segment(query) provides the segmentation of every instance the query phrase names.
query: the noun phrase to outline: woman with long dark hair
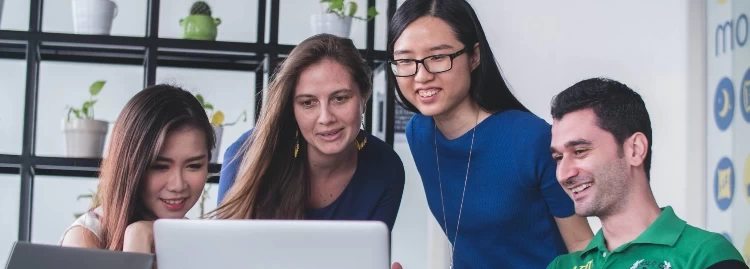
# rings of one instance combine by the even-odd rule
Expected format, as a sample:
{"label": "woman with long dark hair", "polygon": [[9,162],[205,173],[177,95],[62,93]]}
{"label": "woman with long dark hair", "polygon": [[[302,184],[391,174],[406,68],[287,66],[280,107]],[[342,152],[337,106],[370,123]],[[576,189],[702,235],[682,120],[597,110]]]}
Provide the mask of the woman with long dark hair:
{"label": "woman with long dark hair", "polygon": [[160,218],[183,218],[199,199],[207,179],[209,158],[214,142],[214,133],[204,109],[192,94],[184,90],[169,85],[155,85],[142,90],[127,103],[115,122],[107,152],[101,167],[100,182],[93,207],[73,223],[63,234],[60,245],[123,251],[153,253],[153,221]]}
{"label": "woman with long dark hair", "polygon": [[361,129],[363,112],[372,91],[370,70],[351,40],[325,34],[311,37],[297,45],[278,69],[269,86],[268,98],[255,128],[245,134],[227,149],[220,179],[219,196],[220,203],[211,216],[221,219],[315,219],[338,220],[380,220],[392,230],[401,201],[405,180],[404,168],[400,158],[390,146]]}
{"label": "woman with long dark hair", "polygon": [[551,126],[531,112],[513,95],[499,69],[480,23],[472,7],[465,0],[408,0],[398,8],[390,24],[387,47],[392,79],[403,107],[417,113],[407,124],[406,137],[422,180],[429,207],[451,243],[450,260],[452,268],[543,268],[558,255],[584,248],[593,235],[585,218],[575,216],[573,203],[556,179],[556,163],[549,153]]}

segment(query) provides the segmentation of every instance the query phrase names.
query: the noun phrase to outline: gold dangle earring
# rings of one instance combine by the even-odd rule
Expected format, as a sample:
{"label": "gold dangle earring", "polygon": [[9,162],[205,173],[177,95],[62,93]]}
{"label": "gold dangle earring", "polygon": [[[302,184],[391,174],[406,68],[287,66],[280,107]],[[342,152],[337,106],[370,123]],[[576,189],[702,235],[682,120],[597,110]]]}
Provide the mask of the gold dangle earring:
{"label": "gold dangle earring", "polygon": [[367,136],[363,134],[363,131],[360,131],[355,139],[355,141],[354,142],[357,149],[360,150],[364,147],[367,142]]}
{"label": "gold dangle earring", "polygon": [[354,142],[357,149],[360,150],[364,147],[367,142],[367,136],[363,134],[363,130],[365,129],[365,114],[361,112],[361,129],[357,135]]}
{"label": "gold dangle earring", "polygon": [[295,136],[295,140],[294,155],[295,159],[298,155],[299,149],[299,130],[297,130]]}

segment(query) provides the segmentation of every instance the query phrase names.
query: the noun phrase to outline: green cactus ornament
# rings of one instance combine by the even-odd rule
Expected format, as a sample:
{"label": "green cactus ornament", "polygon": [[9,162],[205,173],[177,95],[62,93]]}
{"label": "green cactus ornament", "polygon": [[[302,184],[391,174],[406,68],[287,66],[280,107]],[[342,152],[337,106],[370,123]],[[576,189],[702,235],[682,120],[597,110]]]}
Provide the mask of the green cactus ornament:
{"label": "green cactus ornament", "polygon": [[190,10],[190,15],[180,20],[179,23],[183,31],[183,39],[204,40],[215,40],[218,33],[217,27],[222,21],[218,18],[213,18],[210,6],[205,1],[197,1],[192,6]]}

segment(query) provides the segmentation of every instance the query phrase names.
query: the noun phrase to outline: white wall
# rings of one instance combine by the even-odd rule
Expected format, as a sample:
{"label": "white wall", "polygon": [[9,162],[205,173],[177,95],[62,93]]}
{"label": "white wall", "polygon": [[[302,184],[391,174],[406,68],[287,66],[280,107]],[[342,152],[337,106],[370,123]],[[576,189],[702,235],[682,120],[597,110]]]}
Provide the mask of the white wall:
{"label": "white wall", "polygon": [[693,159],[705,144],[703,105],[695,101],[704,99],[704,52],[702,22],[706,8],[680,0],[662,1],[609,1],[579,0],[575,1],[473,1],[498,61],[515,92],[531,110],[550,122],[549,103],[555,94],[583,79],[599,76],[607,76],[623,82],[641,94],[651,115],[653,134],[652,188],[660,206],[671,205],[679,216],[696,226],[704,226],[703,173],[695,173],[703,164]]}

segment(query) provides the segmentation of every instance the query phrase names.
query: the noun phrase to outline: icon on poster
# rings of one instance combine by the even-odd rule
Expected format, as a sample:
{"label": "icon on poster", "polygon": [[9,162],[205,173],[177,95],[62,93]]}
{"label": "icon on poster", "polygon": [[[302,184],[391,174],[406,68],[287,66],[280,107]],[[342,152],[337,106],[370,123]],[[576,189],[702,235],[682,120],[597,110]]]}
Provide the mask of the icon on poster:
{"label": "icon on poster", "polygon": [[747,202],[750,203],[750,154],[746,159],[744,167],[743,180],[746,198]]}
{"label": "icon on poster", "polygon": [[750,66],[745,73],[742,81],[740,87],[740,97],[741,113],[746,122],[750,123]]}
{"label": "icon on poster", "polygon": [[732,82],[729,78],[725,77],[719,82],[716,91],[714,101],[714,115],[716,124],[718,128],[722,131],[726,130],[730,126],[734,113],[734,86]]}
{"label": "icon on poster", "polygon": [[731,160],[724,156],[719,162],[714,173],[715,174],[714,187],[714,197],[718,207],[721,211],[726,211],[729,207],[733,199],[735,181],[734,174],[735,174]]}

